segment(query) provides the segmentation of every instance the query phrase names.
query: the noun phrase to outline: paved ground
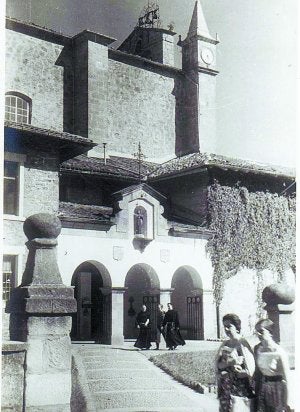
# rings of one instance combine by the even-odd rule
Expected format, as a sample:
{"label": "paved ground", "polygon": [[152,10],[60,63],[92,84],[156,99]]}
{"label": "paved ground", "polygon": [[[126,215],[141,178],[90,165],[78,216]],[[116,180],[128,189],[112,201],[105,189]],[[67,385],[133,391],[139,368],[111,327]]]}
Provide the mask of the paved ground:
{"label": "paved ground", "polygon": [[[72,412],[91,412],[104,410],[114,412],[120,411],[133,412],[151,411],[156,412],[218,412],[218,402],[214,394],[201,395],[179,383],[151,363],[147,358],[151,355],[164,353],[166,349],[158,351],[137,351],[133,346],[133,342],[128,342],[123,346],[118,348],[104,345],[86,344],[73,344],[73,351],[76,361],[81,389],[79,392],[84,393],[84,401],[77,401],[73,399],[72,406]],[[188,344],[184,347],[180,347],[178,351],[199,350],[199,343]],[[214,342],[205,342],[206,345],[219,345]]]}

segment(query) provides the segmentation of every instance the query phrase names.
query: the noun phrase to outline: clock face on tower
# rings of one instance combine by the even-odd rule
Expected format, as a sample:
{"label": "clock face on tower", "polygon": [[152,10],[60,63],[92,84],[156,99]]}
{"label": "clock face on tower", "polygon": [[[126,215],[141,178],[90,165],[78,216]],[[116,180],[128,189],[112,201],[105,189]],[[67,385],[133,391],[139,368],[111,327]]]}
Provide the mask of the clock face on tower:
{"label": "clock face on tower", "polygon": [[208,65],[212,64],[214,60],[214,55],[212,50],[208,48],[203,48],[201,51],[201,58],[205,64],[206,63]]}

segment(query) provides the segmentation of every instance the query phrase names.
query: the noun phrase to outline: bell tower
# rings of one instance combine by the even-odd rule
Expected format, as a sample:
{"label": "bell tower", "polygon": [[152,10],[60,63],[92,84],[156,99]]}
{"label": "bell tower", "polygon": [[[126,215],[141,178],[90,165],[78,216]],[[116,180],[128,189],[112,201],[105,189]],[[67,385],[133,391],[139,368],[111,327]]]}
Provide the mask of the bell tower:
{"label": "bell tower", "polygon": [[214,38],[210,35],[202,9],[200,2],[196,1],[191,21],[186,39],[182,41],[180,39],[179,44],[182,48],[182,68],[184,73],[183,98],[182,114],[185,122],[185,130],[182,140],[181,154],[199,152],[215,153],[216,149],[216,76],[218,73],[216,63],[216,46],[219,42],[217,36]]}

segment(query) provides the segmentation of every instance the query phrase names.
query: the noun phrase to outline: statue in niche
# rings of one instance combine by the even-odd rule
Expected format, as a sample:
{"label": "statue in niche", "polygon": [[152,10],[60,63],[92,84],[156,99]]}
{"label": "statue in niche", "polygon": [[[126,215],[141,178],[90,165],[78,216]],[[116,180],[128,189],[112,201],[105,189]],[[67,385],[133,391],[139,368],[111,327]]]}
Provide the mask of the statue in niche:
{"label": "statue in niche", "polygon": [[146,237],[147,229],[147,213],[144,207],[141,206],[137,206],[134,211],[134,235],[137,236],[142,237]]}

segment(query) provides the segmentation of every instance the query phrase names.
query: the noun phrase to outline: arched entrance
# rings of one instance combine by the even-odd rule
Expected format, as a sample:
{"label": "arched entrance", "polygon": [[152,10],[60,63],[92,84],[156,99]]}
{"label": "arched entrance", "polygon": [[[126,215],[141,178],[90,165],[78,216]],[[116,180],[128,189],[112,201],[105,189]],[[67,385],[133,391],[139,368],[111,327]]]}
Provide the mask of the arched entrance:
{"label": "arched entrance", "polygon": [[77,302],[77,313],[72,318],[72,325],[71,336],[72,340],[89,341],[96,341],[94,342],[109,344],[111,339],[111,281],[110,276],[106,268],[101,264],[95,261],[88,261],[81,264],[75,271],[72,278],[72,286],[74,286],[74,295]]}
{"label": "arched entrance", "polygon": [[182,334],[184,338],[192,340],[200,340],[204,339],[203,326],[203,290],[201,278],[197,271],[193,268],[189,266],[182,266],[176,270],[173,276],[171,286],[174,290],[171,297],[171,301],[174,306],[174,310],[178,310]]}
{"label": "arched entrance", "polygon": [[127,289],[124,295],[124,339],[135,339],[137,336],[137,330],[135,326],[135,320],[138,313],[141,309],[142,304],[145,304],[150,313],[151,319],[150,317],[151,323],[152,338],[154,341],[154,336],[156,325],[157,306],[160,300],[160,285],[158,277],[153,268],[146,264],[141,263],[133,266],[128,272],[125,279],[125,286]]}

